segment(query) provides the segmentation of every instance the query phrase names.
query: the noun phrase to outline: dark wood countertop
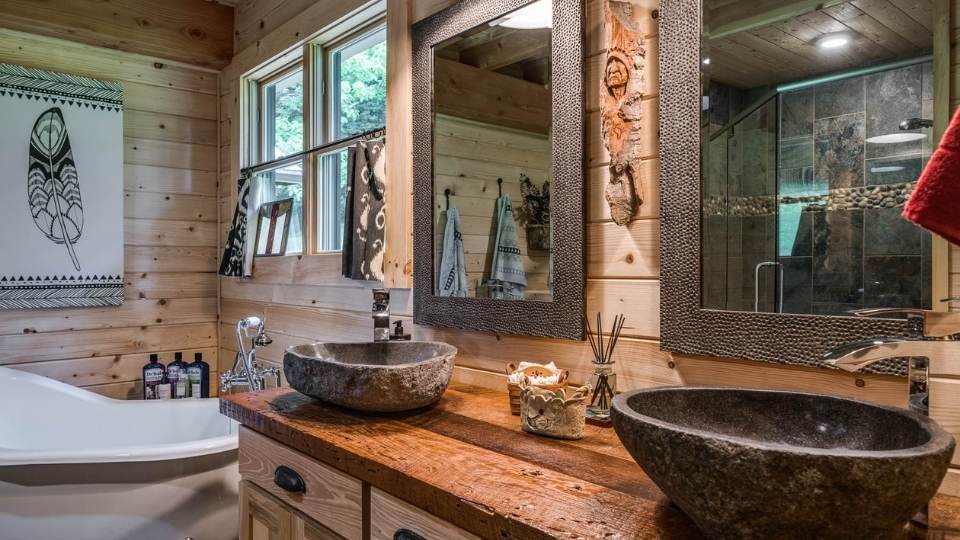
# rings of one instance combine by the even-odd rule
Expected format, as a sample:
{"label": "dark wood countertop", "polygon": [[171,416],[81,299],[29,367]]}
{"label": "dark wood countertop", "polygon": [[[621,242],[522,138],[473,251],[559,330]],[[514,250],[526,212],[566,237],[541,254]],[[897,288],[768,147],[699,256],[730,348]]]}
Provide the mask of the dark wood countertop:
{"label": "dark wood countertop", "polygon": [[[249,428],[304,453],[482,537],[505,539],[577,538],[629,539],[702,537],[692,522],[664,496],[623,448],[613,430],[587,425],[584,439],[577,441],[561,441],[528,434],[519,429],[519,418],[510,414],[506,394],[464,385],[452,385],[437,406],[409,413],[365,414],[326,405],[287,387],[221,397],[221,411]],[[938,496],[932,501],[930,538],[960,538],[960,499]]]}

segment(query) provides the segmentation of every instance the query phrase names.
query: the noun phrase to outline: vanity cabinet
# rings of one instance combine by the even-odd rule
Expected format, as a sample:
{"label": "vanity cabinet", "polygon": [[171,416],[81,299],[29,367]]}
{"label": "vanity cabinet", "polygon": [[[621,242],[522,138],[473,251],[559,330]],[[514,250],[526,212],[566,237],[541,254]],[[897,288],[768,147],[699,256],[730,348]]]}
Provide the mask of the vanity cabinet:
{"label": "vanity cabinet", "polygon": [[[388,494],[267,437],[241,426],[239,440],[239,467],[242,479],[240,490],[240,540],[359,540],[365,538],[376,540],[480,540],[476,536]],[[366,525],[370,536],[363,534]]]}

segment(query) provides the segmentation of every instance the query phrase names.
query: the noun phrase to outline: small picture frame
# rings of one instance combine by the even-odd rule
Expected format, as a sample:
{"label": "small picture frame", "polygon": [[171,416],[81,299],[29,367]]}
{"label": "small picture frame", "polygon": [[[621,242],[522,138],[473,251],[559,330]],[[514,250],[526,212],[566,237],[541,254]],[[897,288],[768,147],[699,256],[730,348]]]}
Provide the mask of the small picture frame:
{"label": "small picture frame", "polygon": [[289,198],[265,203],[259,207],[258,215],[257,230],[254,253],[256,257],[272,257],[285,255],[288,235],[292,213],[293,199]]}

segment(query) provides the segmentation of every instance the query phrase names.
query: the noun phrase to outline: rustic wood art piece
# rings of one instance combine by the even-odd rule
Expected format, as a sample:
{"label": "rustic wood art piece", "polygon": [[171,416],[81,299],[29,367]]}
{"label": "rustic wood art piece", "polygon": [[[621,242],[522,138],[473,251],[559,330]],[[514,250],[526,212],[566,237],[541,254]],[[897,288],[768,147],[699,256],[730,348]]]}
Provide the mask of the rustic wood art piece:
{"label": "rustic wood art piece", "polygon": [[642,34],[634,18],[634,5],[627,1],[607,0],[603,3],[607,36],[607,58],[601,90],[601,127],[604,143],[610,155],[609,180],[604,192],[614,222],[621,226],[630,223],[642,201],[636,188],[641,181],[640,172],[642,124],[642,95],[645,87],[644,72],[646,51]]}
{"label": "rustic wood art piece", "polygon": [[278,201],[274,201],[262,204],[259,209],[255,244],[255,256],[262,257],[282,256],[286,253],[287,239],[289,233],[293,202],[292,197]]}
{"label": "rustic wood art piece", "polygon": [[118,83],[0,63],[0,140],[0,165],[4,170],[0,183],[6,204],[0,216],[0,309],[62,308],[121,305],[123,301],[124,238],[123,233],[123,93]]}
{"label": "rustic wood art piece", "polygon": [[582,438],[586,419],[585,413],[586,403],[590,390],[587,386],[576,388],[564,388],[556,390],[550,390],[534,386],[522,386],[521,391],[521,426],[524,431],[556,438],[573,440]]}

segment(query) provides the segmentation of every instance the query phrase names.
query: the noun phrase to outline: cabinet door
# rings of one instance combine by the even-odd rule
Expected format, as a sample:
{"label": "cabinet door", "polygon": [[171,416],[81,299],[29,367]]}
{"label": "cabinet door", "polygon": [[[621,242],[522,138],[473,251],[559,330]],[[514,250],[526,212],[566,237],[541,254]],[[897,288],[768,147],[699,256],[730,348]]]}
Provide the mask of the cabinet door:
{"label": "cabinet door", "polygon": [[293,540],[293,515],[289,509],[264,492],[247,481],[242,481],[240,485],[240,540]]}

